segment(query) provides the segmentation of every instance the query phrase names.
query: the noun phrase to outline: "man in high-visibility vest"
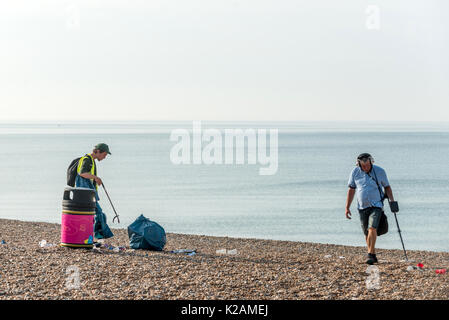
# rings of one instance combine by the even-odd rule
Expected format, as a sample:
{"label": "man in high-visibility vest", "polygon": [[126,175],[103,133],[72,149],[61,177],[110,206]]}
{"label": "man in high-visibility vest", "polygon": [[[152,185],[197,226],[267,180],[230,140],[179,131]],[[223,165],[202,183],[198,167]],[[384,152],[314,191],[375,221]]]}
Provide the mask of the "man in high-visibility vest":
{"label": "man in high-visibility vest", "polygon": [[[102,184],[102,180],[97,176],[97,166],[95,160],[101,161],[105,159],[108,154],[111,155],[108,145],[104,143],[99,143],[94,148],[91,154],[87,154],[79,159],[77,170],[77,176],[75,182],[75,187],[83,187],[97,190]],[[113,235],[106,222],[106,216],[103,212],[99,204],[98,192],[96,192],[96,209],[94,231],[95,238],[99,239],[112,237]]]}

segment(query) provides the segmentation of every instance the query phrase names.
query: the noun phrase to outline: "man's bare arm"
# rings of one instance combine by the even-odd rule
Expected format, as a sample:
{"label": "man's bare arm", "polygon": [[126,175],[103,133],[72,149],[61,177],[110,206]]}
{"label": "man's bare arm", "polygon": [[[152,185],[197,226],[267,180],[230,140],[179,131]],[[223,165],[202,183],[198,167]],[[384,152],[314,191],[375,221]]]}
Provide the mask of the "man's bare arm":
{"label": "man's bare arm", "polygon": [[388,197],[388,198],[390,202],[393,201],[394,201],[393,193],[391,187],[389,186],[387,187],[385,187],[385,192]]}
{"label": "man's bare arm", "polygon": [[346,206],[345,213],[347,218],[350,219],[351,219],[350,216],[351,216],[350,207],[354,197],[355,193],[355,189],[349,187],[347,195]]}
{"label": "man's bare arm", "polygon": [[98,177],[87,172],[83,173],[81,173],[80,176],[87,179],[91,179],[95,180],[98,185],[101,186],[102,182],[102,180]]}

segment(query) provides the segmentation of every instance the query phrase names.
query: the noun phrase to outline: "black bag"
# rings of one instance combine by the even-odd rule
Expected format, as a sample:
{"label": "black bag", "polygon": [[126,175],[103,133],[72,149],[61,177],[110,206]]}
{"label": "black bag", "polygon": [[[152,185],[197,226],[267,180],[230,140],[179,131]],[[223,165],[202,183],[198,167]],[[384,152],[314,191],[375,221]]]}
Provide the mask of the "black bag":
{"label": "black bag", "polygon": [[80,157],[75,159],[70,163],[70,164],[67,170],[67,185],[70,186],[74,187],[77,174],[77,169],[79,161],[82,158]]}
{"label": "black bag", "polygon": [[382,213],[380,220],[379,225],[377,229],[377,235],[379,236],[387,233],[388,231],[388,222],[386,214],[385,214],[383,210]]}

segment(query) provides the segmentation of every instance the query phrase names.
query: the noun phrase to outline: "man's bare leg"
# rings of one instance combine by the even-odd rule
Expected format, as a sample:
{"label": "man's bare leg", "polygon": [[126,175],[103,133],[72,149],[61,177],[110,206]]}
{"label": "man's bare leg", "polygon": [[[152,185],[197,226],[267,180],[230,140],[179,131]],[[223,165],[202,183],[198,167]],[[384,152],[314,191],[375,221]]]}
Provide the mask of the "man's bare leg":
{"label": "man's bare leg", "polygon": [[377,237],[377,230],[374,228],[369,228],[367,237],[366,238],[367,245],[368,249],[368,253],[375,254],[375,245]]}

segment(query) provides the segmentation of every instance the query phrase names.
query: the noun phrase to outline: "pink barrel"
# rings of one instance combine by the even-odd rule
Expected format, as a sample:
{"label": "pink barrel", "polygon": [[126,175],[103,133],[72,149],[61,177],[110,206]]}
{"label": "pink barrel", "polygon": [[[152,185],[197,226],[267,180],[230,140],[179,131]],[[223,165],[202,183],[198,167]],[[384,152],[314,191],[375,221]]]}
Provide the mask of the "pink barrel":
{"label": "pink barrel", "polygon": [[94,232],[95,198],[95,190],[84,188],[77,188],[67,187],[64,192],[61,226],[61,246],[77,248],[93,248]]}
{"label": "pink barrel", "polygon": [[72,247],[78,247],[91,248],[93,247],[94,227],[94,219],[95,211],[91,212],[85,212],[72,213],[75,211],[67,212],[69,210],[63,210],[62,216],[61,231],[61,246]]}

